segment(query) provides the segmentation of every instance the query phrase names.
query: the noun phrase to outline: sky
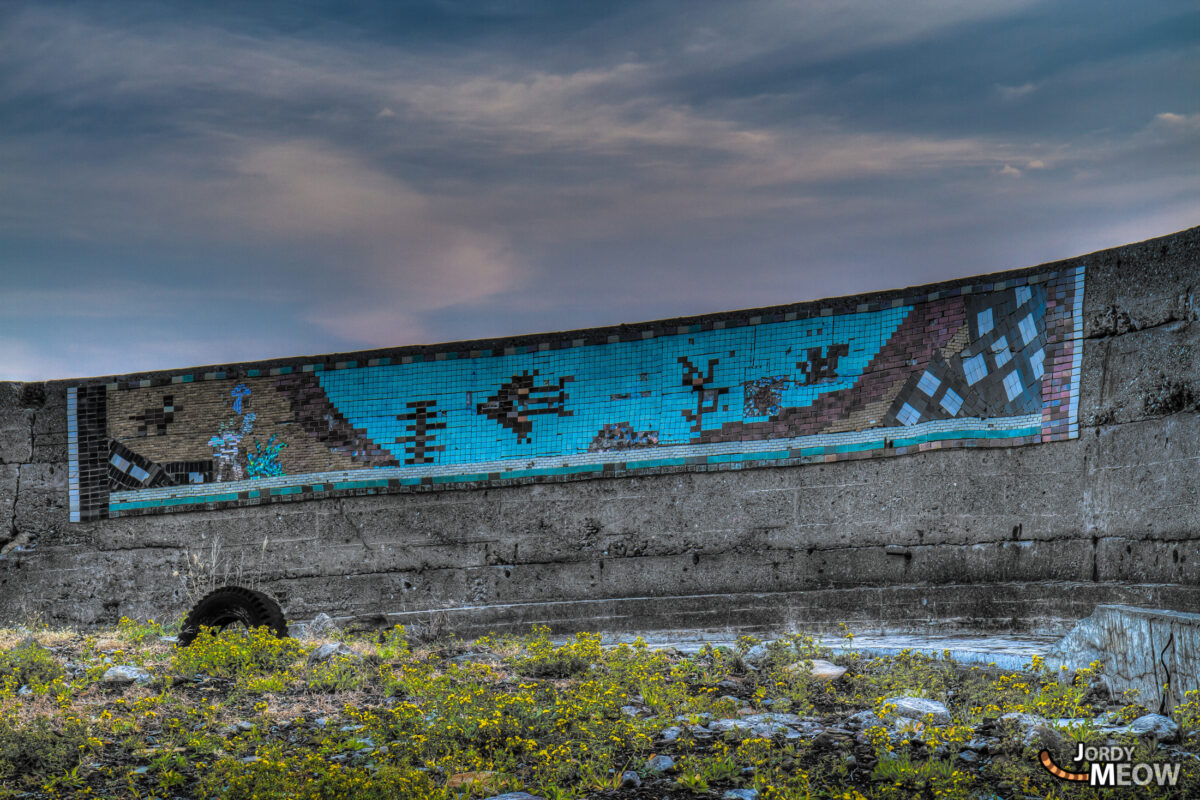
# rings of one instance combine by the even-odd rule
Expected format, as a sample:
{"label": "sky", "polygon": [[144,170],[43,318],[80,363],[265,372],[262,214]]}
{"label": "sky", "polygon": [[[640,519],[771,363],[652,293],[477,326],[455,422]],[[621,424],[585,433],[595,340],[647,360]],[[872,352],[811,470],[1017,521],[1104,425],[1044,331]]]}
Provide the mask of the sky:
{"label": "sky", "polygon": [[1200,225],[1200,18],[1193,0],[1042,2],[1031,0],[771,0],[721,1],[431,0],[424,2],[37,2],[0,3],[0,380],[60,379],[602,326],[868,292],[1038,264]]}

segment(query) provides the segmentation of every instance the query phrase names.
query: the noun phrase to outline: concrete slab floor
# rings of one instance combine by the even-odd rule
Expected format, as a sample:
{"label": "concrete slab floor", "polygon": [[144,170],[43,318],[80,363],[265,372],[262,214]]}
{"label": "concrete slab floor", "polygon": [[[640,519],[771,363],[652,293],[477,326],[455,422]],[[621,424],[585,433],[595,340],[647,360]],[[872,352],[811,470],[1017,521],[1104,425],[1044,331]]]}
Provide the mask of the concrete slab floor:
{"label": "concrete slab floor", "polygon": [[[851,650],[870,656],[896,655],[906,649],[938,657],[948,649],[952,658],[961,663],[985,666],[992,664],[1001,669],[1019,670],[1028,665],[1034,655],[1045,656],[1061,637],[1006,634],[959,634],[947,635],[906,633],[902,634],[856,634],[851,642],[836,636],[819,637],[821,644],[837,652]],[[686,653],[697,652],[706,642],[716,646],[734,646],[738,634],[728,631],[656,631],[639,634],[651,649],[673,647]],[[638,634],[602,634],[602,644],[610,646],[622,643],[632,643]],[[778,637],[756,634],[764,642]],[[570,637],[557,637],[558,642]]]}

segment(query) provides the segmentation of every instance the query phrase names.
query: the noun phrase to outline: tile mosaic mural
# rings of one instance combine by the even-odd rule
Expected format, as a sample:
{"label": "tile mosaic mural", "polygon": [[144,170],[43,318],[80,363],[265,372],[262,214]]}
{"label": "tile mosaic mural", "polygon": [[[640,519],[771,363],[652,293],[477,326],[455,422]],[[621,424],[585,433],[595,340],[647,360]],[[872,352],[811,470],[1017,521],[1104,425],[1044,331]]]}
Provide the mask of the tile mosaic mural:
{"label": "tile mosaic mural", "polygon": [[1083,267],[1047,272],[1028,270],[878,299],[848,299],[493,342],[476,342],[227,367],[201,373],[119,377],[72,387],[68,393],[71,517],[73,521],[350,495],[693,470],[711,470],[889,456],[947,447],[1024,445],[1077,437]]}

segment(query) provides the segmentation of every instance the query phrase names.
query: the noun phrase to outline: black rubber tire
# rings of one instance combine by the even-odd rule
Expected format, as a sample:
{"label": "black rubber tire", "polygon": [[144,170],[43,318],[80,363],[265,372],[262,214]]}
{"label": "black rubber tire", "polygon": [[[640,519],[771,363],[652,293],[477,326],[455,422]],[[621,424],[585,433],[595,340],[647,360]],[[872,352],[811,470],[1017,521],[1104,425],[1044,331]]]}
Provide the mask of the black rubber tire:
{"label": "black rubber tire", "polygon": [[250,629],[266,625],[278,638],[288,637],[287,625],[281,608],[273,599],[261,592],[237,586],[225,586],[212,591],[199,600],[189,613],[177,638],[177,647],[189,646],[199,633],[202,625],[222,630],[232,625],[242,625]]}

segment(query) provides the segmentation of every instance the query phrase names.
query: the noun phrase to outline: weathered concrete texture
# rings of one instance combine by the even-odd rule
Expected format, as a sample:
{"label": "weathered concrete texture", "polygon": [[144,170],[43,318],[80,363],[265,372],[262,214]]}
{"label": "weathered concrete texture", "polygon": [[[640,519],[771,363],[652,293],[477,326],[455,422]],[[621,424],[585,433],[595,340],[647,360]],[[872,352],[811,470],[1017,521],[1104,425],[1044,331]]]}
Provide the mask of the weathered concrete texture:
{"label": "weathered concrete texture", "polygon": [[22,385],[10,382],[2,382],[0,386],[0,464],[17,464],[27,462],[32,458],[32,428],[34,413],[31,409],[24,408],[21,403]]}
{"label": "weathered concrete texture", "polygon": [[[1091,426],[1125,423],[1145,418],[1171,406],[1167,397],[1163,397],[1163,409],[1155,408],[1158,397],[1176,387],[1200,391],[1200,323],[1178,320],[1160,327],[1131,332],[1118,336],[1101,338],[1089,343],[1084,351],[1080,411],[1081,422]],[[1199,392],[1193,402],[1200,402]]]}
{"label": "weathered concrete texture", "polygon": [[1100,605],[1092,615],[1078,623],[1049,653],[1047,661],[1056,669],[1060,663],[1077,670],[1097,661],[1104,666],[1103,672],[1112,689],[1118,692],[1130,690],[1137,691],[1141,703],[1162,713],[1168,713],[1183,700],[1184,692],[1200,688],[1200,614],[1175,612],[1120,605]]}
{"label": "weathered concrete texture", "polygon": [[843,620],[860,629],[925,630],[963,628],[1060,633],[1100,604],[1118,603],[1186,610],[1200,609],[1200,410],[1161,403],[1163,381],[1200,392],[1200,326],[1193,297],[1200,280],[1200,228],[1048,266],[1087,265],[1080,439],[1025,447],[963,449],[816,465],[683,473],[278,504],[238,510],[124,518],[79,524],[67,522],[66,383],[0,386],[0,548],[24,538],[0,558],[0,621],[35,612],[60,623],[112,622],[122,615],[160,618],[185,611],[189,576],[227,574],[275,593],[292,619],[388,611],[395,620],[426,624],[432,614],[464,633],[545,623],[558,629],[751,628],[823,627]]}

